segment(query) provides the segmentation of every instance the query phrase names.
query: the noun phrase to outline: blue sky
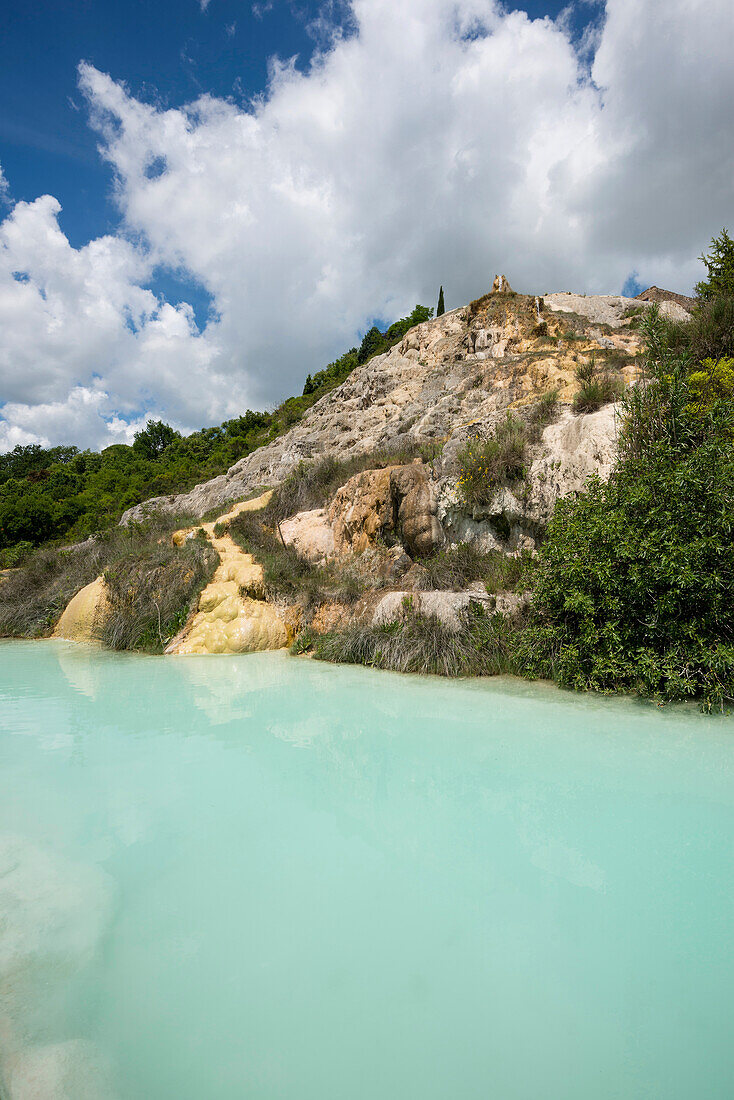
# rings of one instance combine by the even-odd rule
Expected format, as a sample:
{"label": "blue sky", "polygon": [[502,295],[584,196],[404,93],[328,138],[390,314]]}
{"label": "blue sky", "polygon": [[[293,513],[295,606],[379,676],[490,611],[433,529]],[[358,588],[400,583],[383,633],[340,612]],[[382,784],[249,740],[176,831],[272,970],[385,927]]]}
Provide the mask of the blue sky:
{"label": "blue sky", "polygon": [[688,293],[700,274],[699,254],[732,216],[734,76],[727,45],[734,36],[732,0],[609,0],[501,5],[494,0],[266,0],[150,0],[5,3],[0,68],[0,449],[33,440],[101,445],[128,439],[146,418],[161,416],[185,431],[281,399],[356,340],[374,318],[390,321],[420,302],[433,305],[441,282],[450,309],[483,292],[500,271],[521,291],[633,292],[652,283]]}
{"label": "blue sky", "polygon": [[[207,93],[244,104],[266,88],[269,59],[296,57],[299,68],[305,67],[318,43],[313,26],[322,6],[319,2],[276,0],[255,4],[233,0],[211,0],[203,10],[199,0],[129,0],[124,5],[103,0],[42,0],[35,2],[6,2],[0,82],[0,159],[14,199],[31,201],[43,193],[53,194],[61,203],[60,225],[74,247],[116,229],[121,218],[112,198],[112,170],[98,155],[98,135],[89,128],[86,105],[77,88],[77,66],[82,59],[124,81],[136,98],[176,108]],[[151,285],[174,302],[183,297],[196,306],[197,318],[203,319],[209,299],[197,282],[158,271]],[[506,7],[526,11],[534,18],[556,18],[565,4],[531,2]],[[580,4],[571,15],[577,34],[597,12],[592,5]]]}

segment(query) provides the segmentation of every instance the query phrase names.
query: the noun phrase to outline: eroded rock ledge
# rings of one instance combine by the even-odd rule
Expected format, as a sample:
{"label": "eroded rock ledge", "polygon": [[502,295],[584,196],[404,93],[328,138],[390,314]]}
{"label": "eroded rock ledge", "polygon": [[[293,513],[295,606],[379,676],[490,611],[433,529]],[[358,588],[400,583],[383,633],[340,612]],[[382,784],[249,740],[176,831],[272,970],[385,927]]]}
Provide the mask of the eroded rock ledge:
{"label": "eroded rock ledge", "polygon": [[320,399],[300,422],[284,435],[235,463],[227,472],[181,495],[154,498],[125,512],[122,523],[141,519],[147,511],[158,509],[173,513],[201,515],[264,486],[278,485],[301,461],[332,455],[341,458],[384,450],[403,440],[435,441],[444,445],[443,476],[451,477],[456,450],[475,426],[487,430],[509,409],[521,408],[554,387],[567,407],[576,389],[575,370],[581,356],[616,354],[626,378],[632,380],[641,341],[623,314],[648,303],[619,296],[523,295],[504,289],[413,328],[395,348],[357,368],[342,384]]}

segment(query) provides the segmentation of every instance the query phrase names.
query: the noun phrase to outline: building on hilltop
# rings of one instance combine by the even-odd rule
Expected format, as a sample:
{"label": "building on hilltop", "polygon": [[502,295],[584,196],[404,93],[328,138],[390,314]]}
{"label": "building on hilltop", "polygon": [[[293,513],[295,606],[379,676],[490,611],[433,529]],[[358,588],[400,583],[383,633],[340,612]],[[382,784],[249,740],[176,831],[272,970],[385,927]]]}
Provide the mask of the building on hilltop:
{"label": "building on hilltop", "polygon": [[697,299],[662,289],[656,286],[652,286],[636,296],[636,300],[661,303],[667,301],[673,301],[689,312],[698,304]]}

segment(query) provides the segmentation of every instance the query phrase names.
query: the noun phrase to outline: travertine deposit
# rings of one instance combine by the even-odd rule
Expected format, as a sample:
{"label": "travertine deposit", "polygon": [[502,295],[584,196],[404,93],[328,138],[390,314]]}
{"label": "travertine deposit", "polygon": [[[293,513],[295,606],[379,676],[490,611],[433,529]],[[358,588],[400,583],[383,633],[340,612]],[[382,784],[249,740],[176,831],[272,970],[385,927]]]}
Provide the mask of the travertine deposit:
{"label": "travertine deposit", "polygon": [[67,605],[56,625],[52,636],[78,642],[91,643],[99,639],[100,632],[109,611],[108,593],[104,578],[100,576],[77,592]]}
{"label": "travertine deposit", "polygon": [[[243,511],[252,511],[266,506],[271,494],[266,493],[256,499],[239,503],[213,523],[206,523],[201,526],[220,557],[220,563],[212,580],[201,593],[196,612],[184,629],[168,646],[166,653],[175,655],[229,653],[246,653],[283,648],[288,642],[288,633],[285,622],[275,607],[265,601],[262,567],[248,554],[242,551],[226,532],[217,534],[215,528],[228,523]],[[174,542],[179,544],[194,529],[190,528],[174,534]]]}
{"label": "travertine deposit", "polygon": [[198,515],[243,496],[259,486],[279,484],[301,461],[332,455],[340,458],[382,450],[402,441],[419,440],[445,444],[438,477],[453,477],[455,452],[471,429],[488,430],[507,409],[522,408],[548,389],[557,389],[562,403],[569,404],[577,387],[575,369],[584,357],[616,355],[626,381],[633,380],[641,339],[623,316],[628,310],[647,306],[644,302],[619,296],[548,295],[543,297],[515,294],[504,277],[503,289],[413,328],[396,347],[355,369],[342,384],[321,398],[295,426],[279,438],[240,460],[222,475],[177,496],[155,498],[126,511],[122,523],[138,520],[150,509]]}

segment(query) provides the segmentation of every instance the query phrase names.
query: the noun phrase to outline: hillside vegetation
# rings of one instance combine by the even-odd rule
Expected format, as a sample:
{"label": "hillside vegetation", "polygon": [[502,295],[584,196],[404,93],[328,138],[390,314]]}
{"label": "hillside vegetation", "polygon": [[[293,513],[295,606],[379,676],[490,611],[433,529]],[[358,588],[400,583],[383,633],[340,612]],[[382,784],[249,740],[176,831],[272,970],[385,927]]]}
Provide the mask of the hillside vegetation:
{"label": "hillside vegetation", "polygon": [[389,349],[413,326],[429,319],[434,310],[418,305],[410,314],[391,325],[383,334],[375,326],[367,332],[359,349],[354,348],[307,380],[302,395],[288,398],[272,412],[245,411],[244,415],[184,437],[163,422],[153,422],[136,435],[133,445],[116,444],[99,452],[81,451],[75,446],[43,448],[35,444],[20,446],[0,457],[0,567],[15,567],[35,547],[50,541],[75,541],[115,525],[124,510],[153,496],[177,493],[228,470],[236,461],[291,429],[318,399],[342,382],[356,366]]}

